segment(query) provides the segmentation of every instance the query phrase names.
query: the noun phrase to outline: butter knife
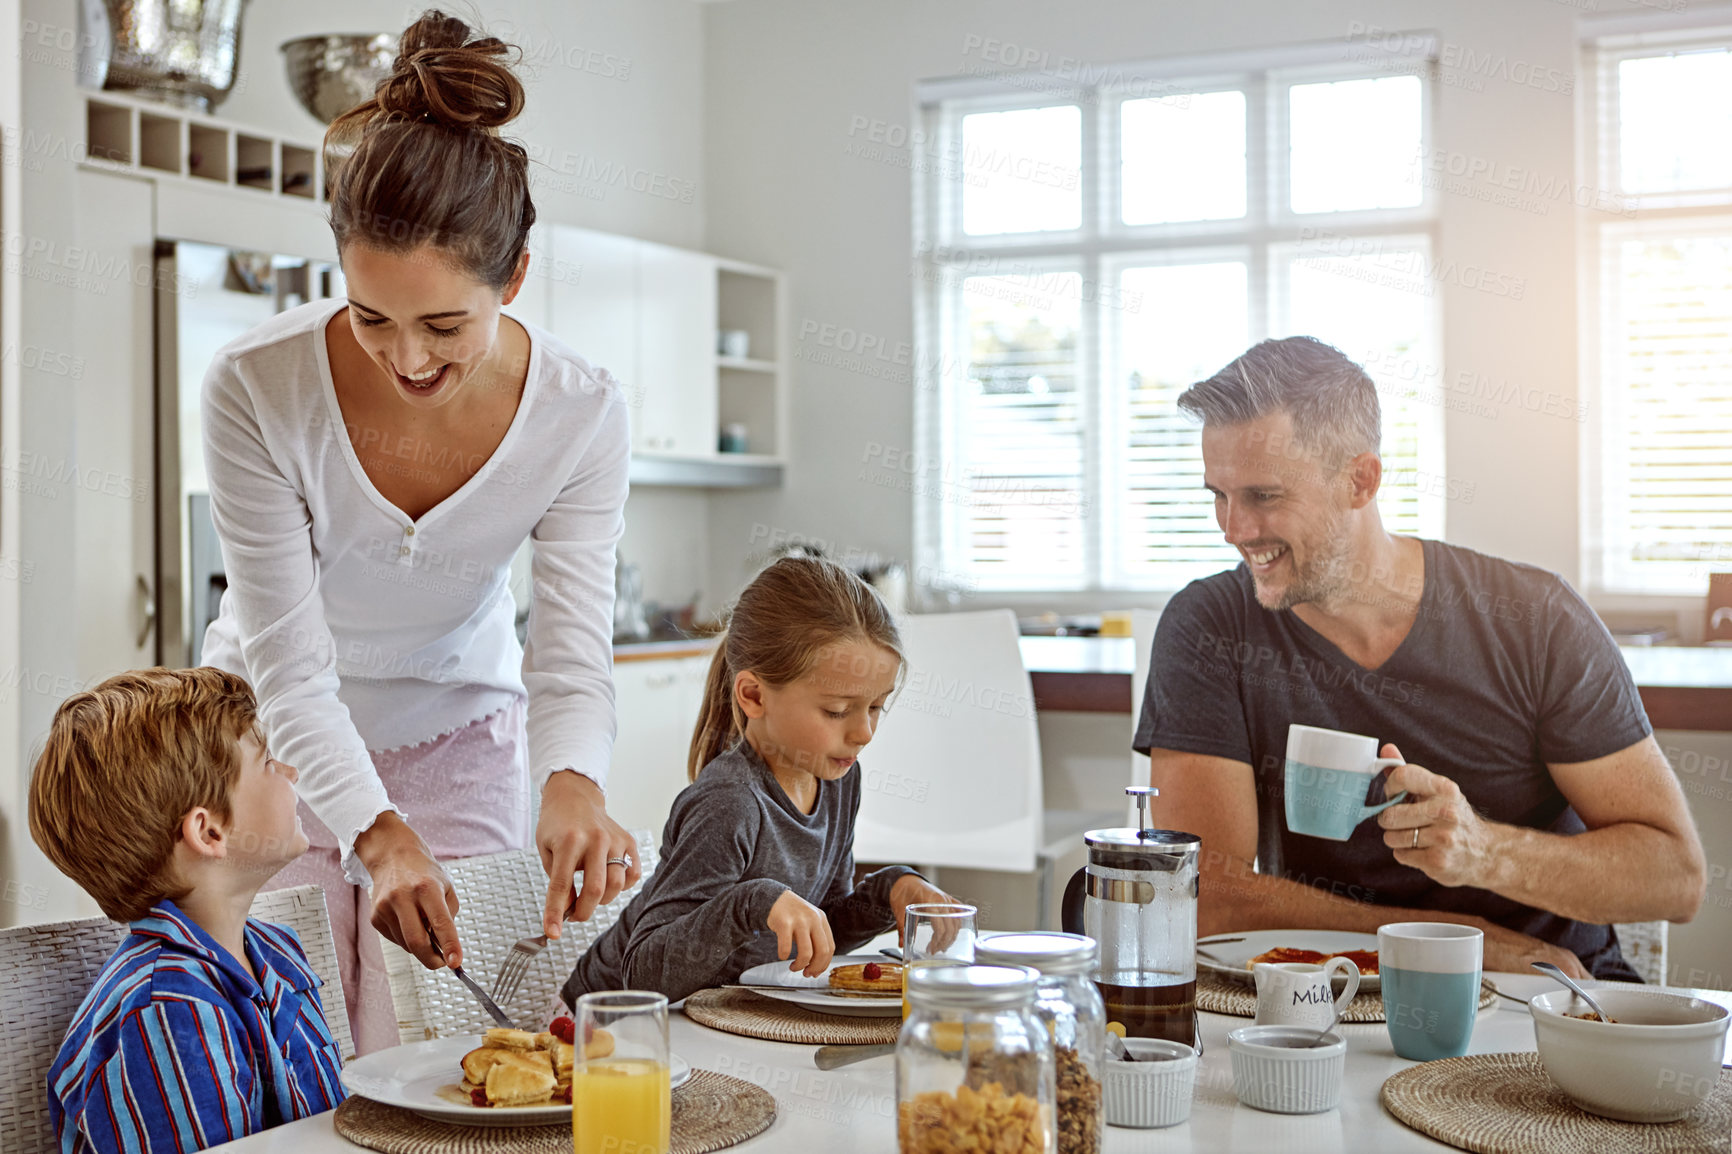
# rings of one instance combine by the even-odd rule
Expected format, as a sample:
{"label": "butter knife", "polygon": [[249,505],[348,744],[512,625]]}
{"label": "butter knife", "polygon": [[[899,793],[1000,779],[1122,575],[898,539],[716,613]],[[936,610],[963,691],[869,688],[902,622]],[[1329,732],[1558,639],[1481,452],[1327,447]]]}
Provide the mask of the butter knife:
{"label": "butter knife", "polygon": [[839,1044],[819,1046],[814,1054],[814,1062],[817,1069],[826,1071],[857,1062],[892,1054],[897,1050],[895,1043],[885,1044]]}
{"label": "butter knife", "polygon": [[[491,1018],[501,1027],[514,1030],[518,1028],[503,1012],[493,1000],[466,974],[462,967],[448,964],[447,967],[474,995]],[[434,950],[444,959],[444,953],[436,939],[429,931],[429,940]]]}

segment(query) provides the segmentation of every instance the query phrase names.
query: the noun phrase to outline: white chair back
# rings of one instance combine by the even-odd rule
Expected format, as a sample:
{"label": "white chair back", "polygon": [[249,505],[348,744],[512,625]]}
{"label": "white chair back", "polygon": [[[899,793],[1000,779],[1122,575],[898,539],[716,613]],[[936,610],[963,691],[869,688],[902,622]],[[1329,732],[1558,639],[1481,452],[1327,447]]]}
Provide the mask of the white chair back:
{"label": "white chair back", "polygon": [[1613,928],[1624,957],[1646,984],[1667,985],[1669,922],[1659,921],[1615,924]]}
{"label": "white chair back", "polygon": [[855,835],[856,860],[1032,872],[1043,840],[1042,779],[1038,731],[1031,682],[1022,660],[1015,613],[1004,610],[907,616],[898,622],[908,661],[905,681],[860,760],[865,776]]}
{"label": "white chair back", "polygon": [[[531,848],[443,863],[459,900],[458,930],[462,938],[465,972],[489,993],[502,963],[517,940],[539,934],[548,882],[536,849]],[[382,941],[401,1042],[484,1033],[495,1025],[472,993],[453,975],[443,970],[428,970],[410,954],[390,942]],[[561,935],[536,957],[514,997],[500,1007],[510,1019],[526,1029],[542,1030],[561,1009],[558,992],[579,958],[618,918],[619,914],[653,874],[657,863],[654,835],[649,830],[635,830],[642,876],[634,886],[597,910],[588,922],[566,924]]]}
{"label": "white chair back", "polygon": [[[98,917],[0,930],[0,987],[6,991],[0,1002],[0,1053],[7,1055],[7,1075],[0,1082],[0,1154],[31,1154],[56,1148],[47,1109],[47,1075],[73,1016],[104,965],[128,932],[127,926]],[[346,1059],[353,1051],[323,891],[310,885],[259,894],[251,915],[295,929],[315,971],[325,982],[319,993],[329,1028]]]}

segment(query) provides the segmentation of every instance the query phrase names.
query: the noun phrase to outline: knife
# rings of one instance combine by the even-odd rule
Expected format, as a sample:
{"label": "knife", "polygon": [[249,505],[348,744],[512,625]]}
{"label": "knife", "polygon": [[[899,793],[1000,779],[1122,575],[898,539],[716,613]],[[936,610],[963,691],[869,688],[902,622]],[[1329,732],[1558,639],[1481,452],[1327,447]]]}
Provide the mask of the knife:
{"label": "knife", "polygon": [[[460,966],[452,965],[448,963],[447,967],[475,996],[489,1016],[501,1027],[508,1029],[518,1029],[491,998],[468,976]],[[443,959],[445,954],[436,939],[429,930],[428,937],[433,949]]]}
{"label": "knife", "polygon": [[891,1054],[896,1051],[896,1043],[884,1044],[838,1044],[819,1046],[814,1054],[814,1064],[820,1070],[827,1071],[849,1064]]}

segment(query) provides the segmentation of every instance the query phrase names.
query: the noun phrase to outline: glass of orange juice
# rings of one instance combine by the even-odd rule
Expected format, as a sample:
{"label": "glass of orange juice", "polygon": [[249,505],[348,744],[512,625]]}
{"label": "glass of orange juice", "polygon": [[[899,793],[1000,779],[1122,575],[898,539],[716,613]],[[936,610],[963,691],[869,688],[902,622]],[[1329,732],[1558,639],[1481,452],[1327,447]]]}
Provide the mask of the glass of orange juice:
{"label": "glass of orange juice", "polygon": [[973,962],[977,907],[959,903],[925,903],[906,906],[902,952],[904,957],[902,1015],[905,1021],[911,1011],[907,990],[907,974],[918,966],[940,964],[968,964]]}
{"label": "glass of orange juice", "polygon": [[620,991],[583,994],[576,1005],[579,1052],[575,1055],[572,1082],[574,1154],[669,1154],[671,1134],[671,1097],[666,996],[650,991]]}

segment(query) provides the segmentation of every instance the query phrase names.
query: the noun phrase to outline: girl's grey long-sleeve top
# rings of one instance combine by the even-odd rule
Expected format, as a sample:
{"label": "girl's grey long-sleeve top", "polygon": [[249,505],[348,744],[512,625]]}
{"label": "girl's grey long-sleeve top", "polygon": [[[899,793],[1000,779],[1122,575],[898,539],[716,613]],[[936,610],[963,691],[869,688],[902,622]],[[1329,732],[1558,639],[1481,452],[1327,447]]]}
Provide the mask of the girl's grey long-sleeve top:
{"label": "girl's grey long-sleeve top", "polygon": [[777,938],[767,927],[768,911],[785,890],[791,890],[826,913],[838,954],[857,948],[895,925],[888,894],[896,879],[915,870],[894,865],[871,873],[855,889],[852,846],[863,773],[858,760],[840,780],[821,781],[813,812],[802,814],[749,743],[743,742],[713,759],[675,801],[664,830],[657,869],[645,886],[579,961],[561,991],[569,1005],[585,992],[625,989],[655,990],[676,1001],[699,989],[735,981],[745,969],[777,959]]}

